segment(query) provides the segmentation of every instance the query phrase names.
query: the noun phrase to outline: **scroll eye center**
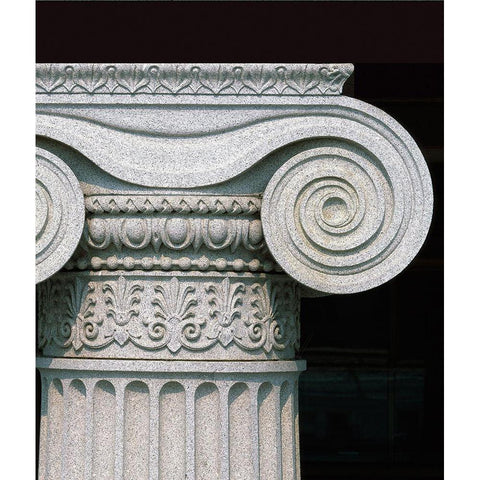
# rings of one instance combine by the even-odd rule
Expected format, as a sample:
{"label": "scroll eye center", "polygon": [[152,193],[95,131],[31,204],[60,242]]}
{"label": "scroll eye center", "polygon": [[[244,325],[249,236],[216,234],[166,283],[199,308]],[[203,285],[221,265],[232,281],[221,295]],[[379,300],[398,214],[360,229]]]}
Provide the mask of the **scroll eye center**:
{"label": "scroll eye center", "polygon": [[331,226],[339,226],[348,220],[349,215],[347,203],[342,199],[338,197],[331,197],[326,200],[323,204],[321,208],[321,216],[324,222]]}

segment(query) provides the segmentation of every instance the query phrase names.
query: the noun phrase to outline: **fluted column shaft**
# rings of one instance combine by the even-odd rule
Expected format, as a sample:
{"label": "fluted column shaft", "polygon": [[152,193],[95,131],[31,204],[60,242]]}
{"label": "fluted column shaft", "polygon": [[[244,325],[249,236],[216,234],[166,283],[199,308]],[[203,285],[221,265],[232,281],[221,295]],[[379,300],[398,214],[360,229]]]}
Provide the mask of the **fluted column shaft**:
{"label": "fluted column shaft", "polygon": [[299,338],[299,293],[297,283],[282,274],[224,272],[105,271],[63,271],[38,285],[39,344],[43,355],[37,360],[42,379],[42,404],[39,479],[44,480],[72,479],[137,480],[299,480],[297,383],[300,372],[305,369],[304,361],[293,361]]}
{"label": "fluted column shaft", "polygon": [[44,359],[39,360],[43,388],[41,434],[40,478],[166,480],[261,479],[299,479],[297,379],[304,366],[302,361],[262,362],[234,362],[217,365],[212,362],[170,362],[106,360]]}

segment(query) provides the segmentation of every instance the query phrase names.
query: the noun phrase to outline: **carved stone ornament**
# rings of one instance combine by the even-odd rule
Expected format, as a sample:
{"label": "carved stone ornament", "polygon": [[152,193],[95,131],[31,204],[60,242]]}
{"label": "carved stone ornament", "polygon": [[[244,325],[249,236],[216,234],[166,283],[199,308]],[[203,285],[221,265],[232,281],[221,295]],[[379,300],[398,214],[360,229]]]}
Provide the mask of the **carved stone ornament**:
{"label": "carved stone ornament", "polygon": [[300,296],[353,293],[376,287],[398,274],[415,256],[426,237],[431,220],[433,199],[430,177],[423,156],[408,133],[387,114],[363,102],[341,95],[343,85],[353,70],[352,64],[37,64],[37,283],[38,365],[42,380],[39,480],[123,480],[300,480],[297,381],[306,364],[296,358],[300,345]]}
{"label": "carved stone ornament", "polygon": [[326,139],[319,143],[317,148],[306,150],[294,156],[275,173],[266,189],[262,205],[262,223],[268,247],[276,260],[290,276],[312,289],[329,293],[353,293],[376,287],[394,277],[410,263],[424,242],[431,222],[433,202],[432,187],[427,167],[421,154],[402,128],[390,121],[390,133],[386,136],[379,136],[375,128],[387,128],[383,121],[377,120],[377,125],[364,126],[356,125],[354,132],[348,119],[330,121],[325,130],[342,138],[341,140]]}
{"label": "carved stone ornament", "polygon": [[36,156],[36,283],[41,282],[59,270],[68,260],[78,245],[84,226],[85,212],[83,194],[77,179],[69,167],[59,158],[47,151],[37,147]]}

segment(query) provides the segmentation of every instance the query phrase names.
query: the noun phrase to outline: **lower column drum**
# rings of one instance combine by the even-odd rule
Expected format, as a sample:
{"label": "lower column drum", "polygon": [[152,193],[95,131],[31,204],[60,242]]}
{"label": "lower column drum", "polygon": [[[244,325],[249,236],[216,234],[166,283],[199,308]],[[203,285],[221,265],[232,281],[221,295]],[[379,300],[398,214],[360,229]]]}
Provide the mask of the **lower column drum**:
{"label": "lower column drum", "polygon": [[225,362],[202,361],[190,362],[39,358],[37,365],[41,373],[42,387],[39,480],[91,480],[299,480],[298,403],[298,376],[305,368],[305,361]]}

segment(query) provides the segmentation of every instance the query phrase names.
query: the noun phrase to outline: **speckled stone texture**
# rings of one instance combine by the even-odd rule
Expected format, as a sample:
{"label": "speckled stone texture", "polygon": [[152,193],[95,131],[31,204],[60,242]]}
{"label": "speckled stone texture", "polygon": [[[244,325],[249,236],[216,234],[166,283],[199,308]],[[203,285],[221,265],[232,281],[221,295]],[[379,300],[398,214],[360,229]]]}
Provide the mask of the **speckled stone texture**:
{"label": "speckled stone texture", "polygon": [[397,275],[413,259],[426,237],[432,214],[432,190],[429,174],[421,153],[407,132],[387,114],[365,103],[341,95],[343,85],[353,70],[352,64],[154,64],[37,64],[37,276],[38,362],[42,380],[39,480],[300,480],[298,431],[297,378],[306,365],[295,357],[300,344],[300,296],[353,293],[375,287]]}
{"label": "speckled stone texture", "polygon": [[41,282],[62,268],[77,247],[83,228],[85,213],[83,194],[77,179],[69,167],[60,159],[48,151],[37,147],[36,154],[36,283]]}
{"label": "speckled stone texture", "polygon": [[113,360],[68,360],[44,358],[37,363],[42,375],[43,405],[40,433],[42,443],[39,478],[100,479],[128,478],[134,479],[183,480],[191,477],[200,480],[243,479],[299,479],[297,378],[304,366],[302,361],[276,362],[148,362]]}

